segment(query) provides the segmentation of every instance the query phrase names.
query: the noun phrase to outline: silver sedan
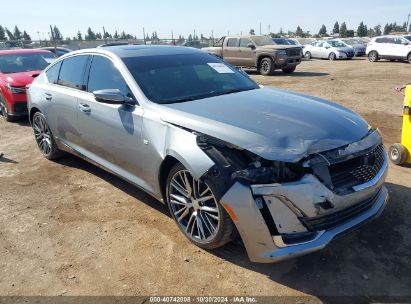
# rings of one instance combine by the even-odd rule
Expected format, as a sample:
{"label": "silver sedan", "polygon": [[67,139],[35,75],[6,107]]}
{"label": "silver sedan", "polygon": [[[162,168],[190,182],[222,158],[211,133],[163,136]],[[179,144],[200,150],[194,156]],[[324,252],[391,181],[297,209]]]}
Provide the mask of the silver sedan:
{"label": "silver sedan", "polygon": [[223,246],[237,236],[241,238],[252,262],[272,262],[321,249],[336,237],[379,215],[387,202],[387,191],[384,184],[387,167],[387,158],[379,132],[369,126],[365,120],[351,111],[331,102],[291,92],[260,87],[245,74],[216,57],[191,48],[164,46],[116,46],[72,52],[61,57],[44,71],[33,83],[28,90],[30,120],[39,149],[47,159],[56,159],[68,151],[102,167],[152,195],[160,201],[168,205],[171,215],[184,235],[197,246],[207,249]]}

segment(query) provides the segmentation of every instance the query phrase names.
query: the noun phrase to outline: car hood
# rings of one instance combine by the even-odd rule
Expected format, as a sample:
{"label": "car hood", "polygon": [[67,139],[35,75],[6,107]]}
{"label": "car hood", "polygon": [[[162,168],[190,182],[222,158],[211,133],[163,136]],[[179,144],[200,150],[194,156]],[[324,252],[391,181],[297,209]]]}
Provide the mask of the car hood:
{"label": "car hood", "polygon": [[30,84],[31,84],[35,77],[36,77],[42,72],[40,71],[31,71],[27,72],[13,73],[8,74],[4,74],[2,75],[9,84],[15,86],[24,86]]}
{"label": "car hood", "polygon": [[335,49],[339,51],[347,52],[351,52],[355,50],[351,47],[332,47]]}
{"label": "car hood", "polygon": [[297,162],[307,155],[321,152],[344,146],[360,140],[368,134],[368,125],[366,121],[353,112],[339,105],[317,98],[281,90],[264,88],[259,89],[193,101],[159,106],[160,115],[163,120],[172,124],[209,135],[249,151],[265,159],[292,162]]}

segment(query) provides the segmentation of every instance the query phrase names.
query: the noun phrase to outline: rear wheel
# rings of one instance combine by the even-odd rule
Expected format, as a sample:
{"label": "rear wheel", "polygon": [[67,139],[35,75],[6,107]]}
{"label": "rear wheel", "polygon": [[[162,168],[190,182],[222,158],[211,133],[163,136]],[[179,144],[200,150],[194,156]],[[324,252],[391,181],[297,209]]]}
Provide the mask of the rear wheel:
{"label": "rear wheel", "polygon": [[271,75],[274,71],[274,63],[272,59],[268,57],[264,57],[260,62],[259,66],[259,70],[260,74],[266,76]]}
{"label": "rear wheel", "polygon": [[391,145],[389,149],[389,157],[392,162],[396,165],[399,165],[404,164],[408,156],[408,153],[406,149],[402,144],[397,143],[392,145]]}
{"label": "rear wheel", "polygon": [[330,61],[334,61],[336,58],[336,54],[332,52],[332,53],[329,54],[328,58]]}
{"label": "rear wheel", "polygon": [[293,67],[287,67],[282,69],[283,72],[286,73],[292,73],[296,70],[296,66],[291,66]]}
{"label": "rear wheel", "polygon": [[32,125],[34,132],[36,142],[40,150],[44,157],[51,160],[56,159],[62,156],[63,152],[59,150],[56,144],[52,134],[48,125],[47,124],[45,117],[41,112],[36,112],[33,117],[32,121],[33,121]]}
{"label": "rear wheel", "polygon": [[196,180],[182,164],[178,163],[171,170],[167,180],[166,189],[166,199],[172,217],[175,221],[180,229],[191,242],[200,247],[206,249],[214,249],[222,246],[230,241],[233,233],[234,225],[231,219],[219,202],[219,198],[211,185],[202,180]]}
{"label": "rear wheel", "polygon": [[410,53],[407,58],[408,63],[410,63],[411,65],[411,53]]}
{"label": "rear wheel", "polygon": [[371,51],[368,56],[369,61],[372,62],[377,62],[379,59],[378,53],[375,51]]}
{"label": "rear wheel", "polygon": [[15,118],[9,115],[9,113],[7,107],[6,102],[3,95],[1,93],[0,96],[0,109],[1,115],[7,122],[11,122],[15,120]]}

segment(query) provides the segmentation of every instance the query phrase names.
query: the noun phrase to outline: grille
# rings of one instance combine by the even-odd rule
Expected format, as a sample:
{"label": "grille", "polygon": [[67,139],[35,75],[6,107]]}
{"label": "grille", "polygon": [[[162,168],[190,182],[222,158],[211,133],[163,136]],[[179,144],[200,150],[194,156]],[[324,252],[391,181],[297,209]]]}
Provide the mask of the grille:
{"label": "grille", "polygon": [[313,231],[317,231],[328,230],[338,226],[363,213],[370,209],[375,203],[380,191],[375,196],[371,198],[331,214],[315,217],[307,217],[299,218],[302,222],[309,230]]}
{"label": "grille", "polygon": [[384,163],[384,149],[382,143],[366,154],[348,160],[343,162],[331,165],[329,168],[330,175],[333,187],[337,189],[346,189],[350,187],[370,181],[376,176],[381,169]]}
{"label": "grille", "polygon": [[28,103],[18,103],[14,104],[14,112],[17,113],[26,112],[28,111],[27,104]]}
{"label": "grille", "polygon": [[299,48],[288,48],[290,49],[286,49],[286,52],[288,56],[300,56],[301,54],[301,49]]}

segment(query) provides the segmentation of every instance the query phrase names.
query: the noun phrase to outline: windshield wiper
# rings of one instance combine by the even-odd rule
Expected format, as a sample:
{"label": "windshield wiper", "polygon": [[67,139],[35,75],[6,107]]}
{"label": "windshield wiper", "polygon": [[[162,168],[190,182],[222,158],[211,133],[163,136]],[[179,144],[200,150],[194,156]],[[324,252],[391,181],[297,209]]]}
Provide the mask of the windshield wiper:
{"label": "windshield wiper", "polygon": [[218,96],[230,94],[235,93],[246,91],[257,89],[253,87],[251,88],[232,89],[219,92],[216,93],[211,95],[212,96]]}

